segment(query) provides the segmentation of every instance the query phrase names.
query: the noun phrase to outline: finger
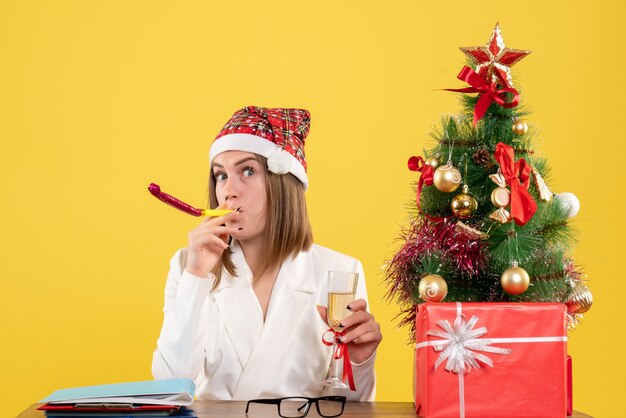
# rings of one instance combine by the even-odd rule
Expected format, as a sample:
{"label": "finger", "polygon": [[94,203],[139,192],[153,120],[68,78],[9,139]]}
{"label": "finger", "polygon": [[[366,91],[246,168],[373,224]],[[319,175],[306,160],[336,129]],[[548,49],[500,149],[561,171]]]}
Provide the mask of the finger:
{"label": "finger", "polygon": [[[353,342],[360,343],[370,341],[376,341],[377,335],[380,334],[380,328],[378,323],[374,322],[369,322],[360,325],[347,333],[341,337],[341,341],[345,343]],[[373,334],[366,337],[364,337],[368,334]]]}
{"label": "finger", "polygon": [[358,299],[353,301],[348,304],[348,308],[352,311],[365,311],[367,307],[367,302],[363,299]]}
{"label": "finger", "polygon": [[328,326],[327,313],[327,307],[319,305],[316,305],[317,310],[323,322],[327,324]]}
{"label": "finger", "polygon": [[230,247],[229,246],[223,239],[215,235],[208,235],[209,241],[207,244],[211,244],[215,246],[224,250],[225,250]]}
{"label": "finger", "polygon": [[[213,246],[217,245],[218,248],[227,249],[229,246],[229,237],[236,232],[239,228],[234,227],[216,226],[204,226],[192,231],[189,235],[189,245],[193,247],[204,246]],[[216,240],[220,241],[224,244],[218,244]]]}
{"label": "finger", "polygon": [[222,226],[219,228],[222,228],[222,232],[217,235],[219,238],[229,245],[230,245],[230,240],[232,239],[232,235],[240,230],[242,230],[242,228],[238,227],[230,227]]}
{"label": "finger", "polygon": [[240,228],[230,226],[210,224],[203,224],[190,232],[189,236],[193,238],[199,238],[204,236],[213,235],[228,235],[236,232]]}
{"label": "finger", "polygon": [[217,226],[213,226],[205,228],[200,232],[200,235],[215,235],[221,237],[231,235],[242,229],[237,227],[222,225]]}
{"label": "finger", "polygon": [[206,227],[202,227],[194,230],[189,233],[189,243],[195,246],[210,244],[212,242],[216,239],[224,241],[220,236],[227,236],[231,232],[233,228],[221,227],[214,227],[210,228]]}
{"label": "finger", "polygon": [[359,324],[368,322],[373,321],[373,317],[366,311],[358,311],[343,319],[341,323],[345,329]]}
{"label": "finger", "polygon": [[355,338],[351,341],[352,343],[357,344],[376,343],[377,346],[382,340],[382,334],[378,331],[379,332],[375,331],[373,332],[369,332],[361,335]]}

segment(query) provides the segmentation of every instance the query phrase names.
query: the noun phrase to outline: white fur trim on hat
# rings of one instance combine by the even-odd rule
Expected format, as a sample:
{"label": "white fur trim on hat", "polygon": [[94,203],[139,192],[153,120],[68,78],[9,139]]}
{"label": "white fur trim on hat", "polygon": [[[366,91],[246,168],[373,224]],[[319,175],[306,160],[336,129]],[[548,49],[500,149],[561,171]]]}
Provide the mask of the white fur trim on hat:
{"label": "white fur trim on hat", "polygon": [[292,164],[291,155],[286,151],[282,149],[278,148],[271,154],[267,160],[268,170],[274,173],[279,174],[284,174],[289,172]]}
{"label": "white fur trim on hat", "polygon": [[308,186],[308,177],[302,164],[291,154],[269,140],[263,138],[255,135],[242,133],[234,133],[225,135],[215,140],[212,144],[209,151],[209,158],[211,163],[216,156],[226,151],[230,151],[234,150],[250,152],[260,155],[268,159],[268,169],[277,174],[291,173],[303,183],[306,189]]}

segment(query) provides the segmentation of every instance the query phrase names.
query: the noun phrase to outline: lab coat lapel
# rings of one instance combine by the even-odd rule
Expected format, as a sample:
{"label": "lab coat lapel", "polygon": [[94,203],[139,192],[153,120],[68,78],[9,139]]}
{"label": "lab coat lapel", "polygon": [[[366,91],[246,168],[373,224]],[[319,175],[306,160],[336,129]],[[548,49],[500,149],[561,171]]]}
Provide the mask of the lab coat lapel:
{"label": "lab coat lapel", "polygon": [[231,258],[236,268],[237,278],[224,272],[220,285],[212,293],[242,368],[245,369],[251,353],[263,326],[262,312],[260,306],[251,286],[252,274],[246,262],[240,247],[233,245],[233,253]]}
{"label": "lab coat lapel", "polygon": [[288,360],[288,351],[294,337],[294,330],[307,324],[301,324],[307,310],[314,309],[314,297],[316,286],[313,278],[314,268],[310,262],[308,253],[300,253],[296,258],[286,260],[281,267],[273,290],[264,325],[233,395],[233,399],[251,399],[256,397],[263,391],[265,379],[275,373],[282,363]]}

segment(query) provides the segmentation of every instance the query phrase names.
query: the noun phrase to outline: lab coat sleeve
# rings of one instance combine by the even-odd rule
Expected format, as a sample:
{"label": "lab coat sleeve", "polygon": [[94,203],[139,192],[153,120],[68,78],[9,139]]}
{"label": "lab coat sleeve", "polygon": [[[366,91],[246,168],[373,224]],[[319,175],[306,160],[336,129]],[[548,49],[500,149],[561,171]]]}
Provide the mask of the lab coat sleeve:
{"label": "lab coat sleeve", "polygon": [[206,324],[210,291],[216,278],[212,274],[207,278],[199,278],[184,270],[184,264],[185,255],[184,250],[179,250],[172,258],[165,288],[164,319],[160,336],[157,342],[157,347],[153,354],[152,373],[155,379],[187,378],[194,379],[200,374],[205,356],[203,341],[208,337]]}
{"label": "lab coat sleeve", "polygon": [[[375,351],[367,360],[359,364],[352,363],[352,369],[355,382],[356,391],[349,391],[347,397],[349,401],[374,401],[376,393],[376,383],[374,367],[376,354]],[[359,272],[359,277],[357,285],[356,299],[364,299],[368,301],[366,285],[364,271],[361,263],[358,261],[354,271]],[[370,310],[368,302],[368,311]]]}

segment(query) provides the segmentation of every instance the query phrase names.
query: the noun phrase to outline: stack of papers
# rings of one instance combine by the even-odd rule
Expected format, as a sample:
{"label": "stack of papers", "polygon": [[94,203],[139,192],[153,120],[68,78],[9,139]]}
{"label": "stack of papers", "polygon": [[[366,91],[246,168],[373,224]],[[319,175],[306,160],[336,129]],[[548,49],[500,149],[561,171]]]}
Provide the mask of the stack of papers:
{"label": "stack of papers", "polygon": [[194,399],[195,385],[190,379],[171,379],[166,380],[135,382],[82,387],[58,390],[39,402],[45,403],[37,409],[45,411],[47,417],[118,417],[140,417],[144,418],[169,416],[191,418],[196,416],[191,409],[185,407],[192,405]]}

